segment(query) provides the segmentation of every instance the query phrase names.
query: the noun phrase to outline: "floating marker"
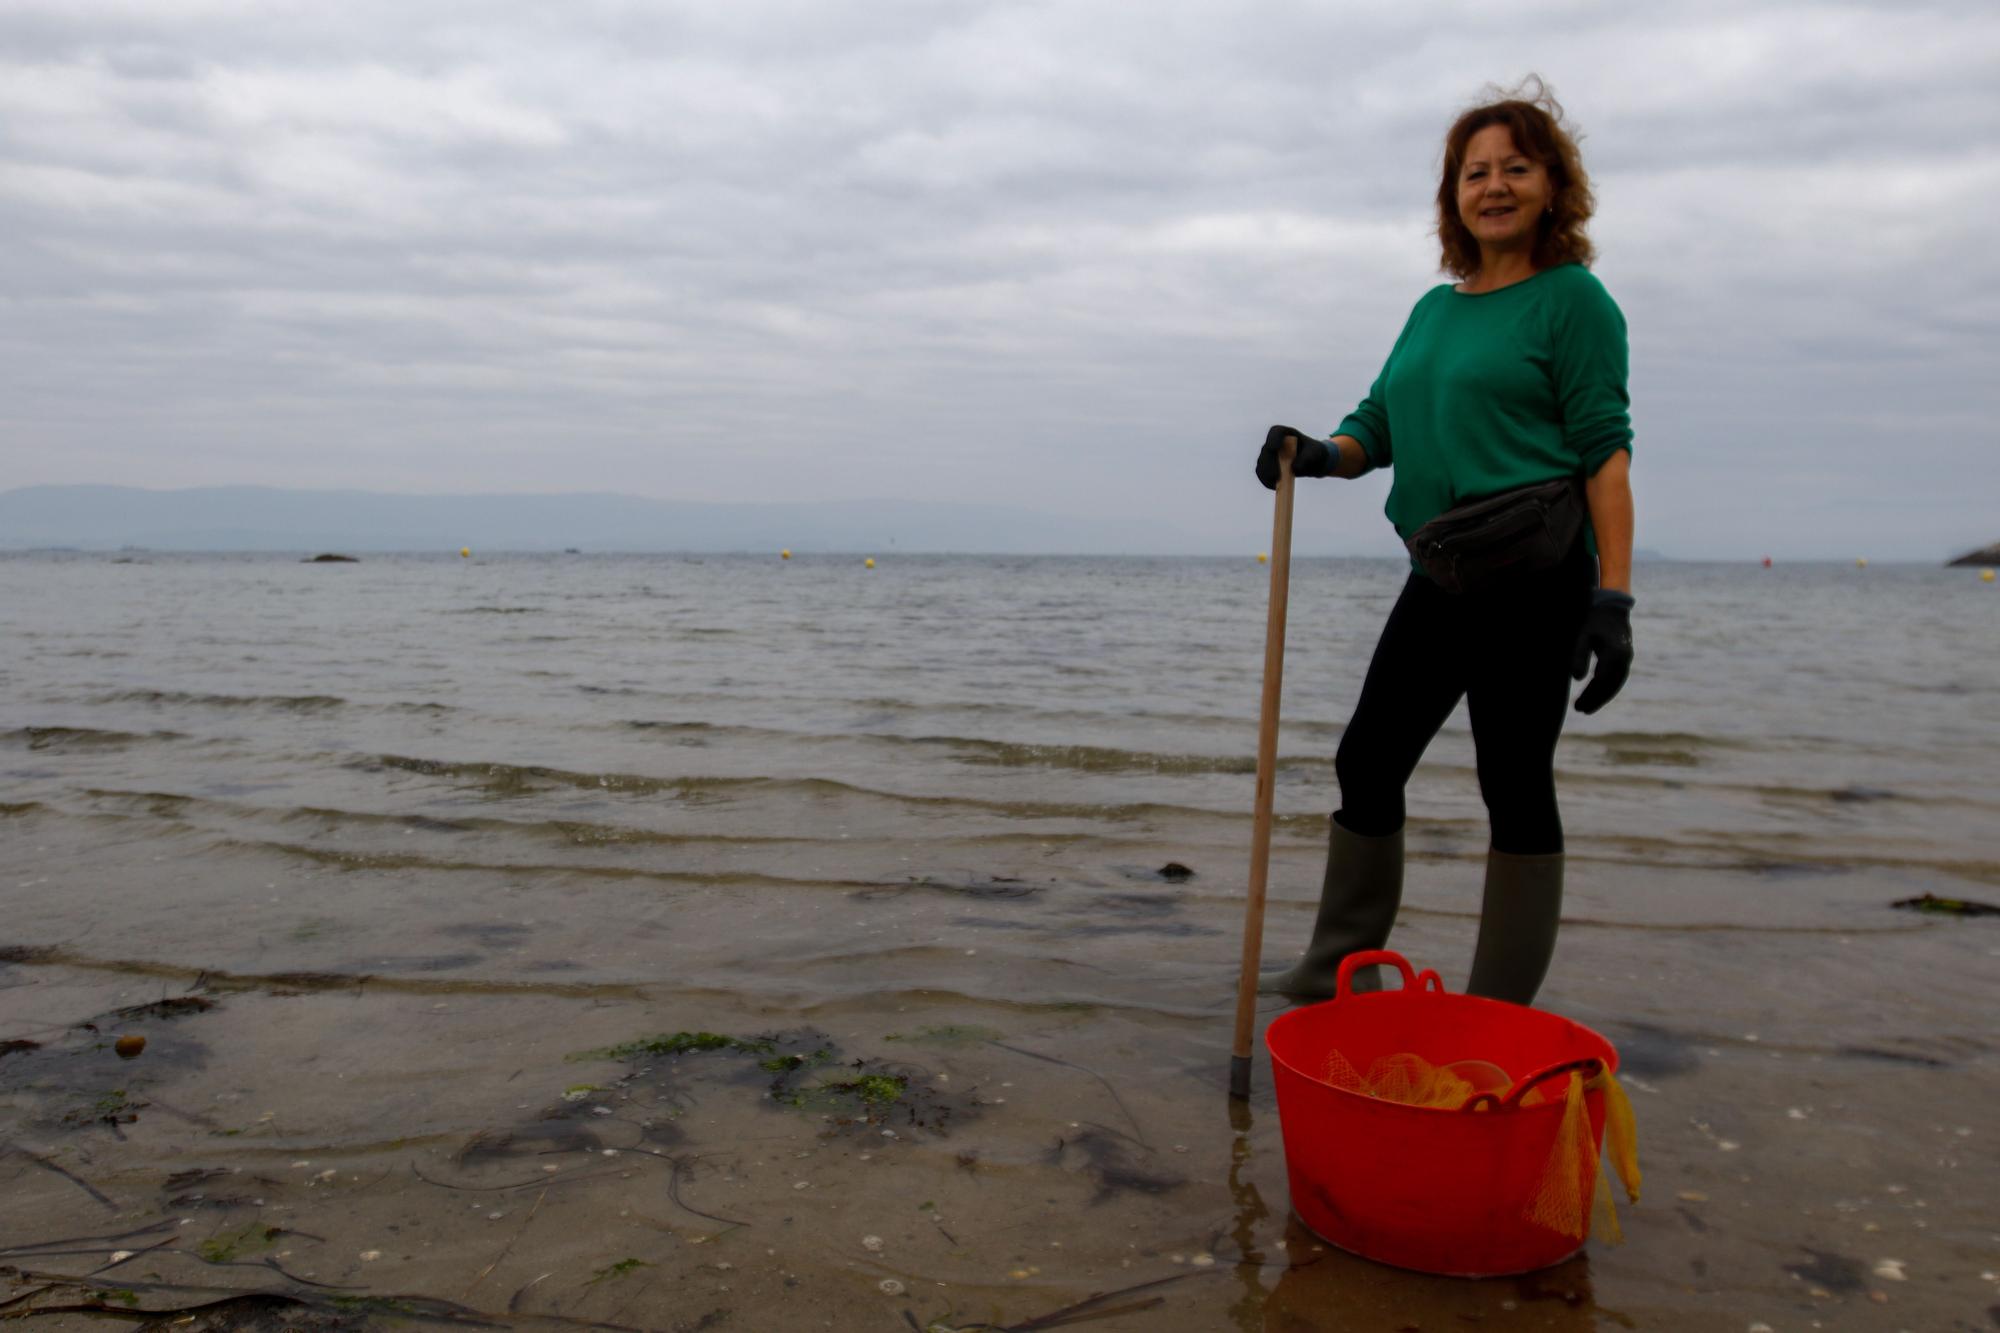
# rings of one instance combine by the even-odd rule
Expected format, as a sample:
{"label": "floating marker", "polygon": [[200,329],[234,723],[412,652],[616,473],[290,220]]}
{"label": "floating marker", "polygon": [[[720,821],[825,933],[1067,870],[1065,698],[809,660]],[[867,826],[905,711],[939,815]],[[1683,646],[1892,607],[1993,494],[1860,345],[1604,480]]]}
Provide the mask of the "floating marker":
{"label": "floating marker", "polygon": [[462,547],[460,553],[462,558],[469,558],[470,554],[469,547]]}
{"label": "floating marker", "polygon": [[1865,569],[1868,565],[1868,560],[1864,557],[1857,558],[1856,563],[1857,568],[1861,568]]}
{"label": "floating marker", "polygon": [[875,560],[871,557],[865,559],[864,564],[866,568],[871,569],[875,568]]}
{"label": "floating marker", "polygon": [[1260,565],[1268,563],[1268,554],[1260,552],[1257,557],[1257,561]]}
{"label": "floating marker", "polygon": [[1995,581],[1996,575],[1995,570],[1989,568],[1981,571],[1980,577],[1982,582],[1991,583]]}
{"label": "floating marker", "polygon": [[1772,568],[1773,563],[1771,557],[1765,556],[1762,560],[1762,567],[1766,569]]}
{"label": "floating marker", "polygon": [[781,552],[781,560],[789,560],[792,554],[789,549],[783,549]]}

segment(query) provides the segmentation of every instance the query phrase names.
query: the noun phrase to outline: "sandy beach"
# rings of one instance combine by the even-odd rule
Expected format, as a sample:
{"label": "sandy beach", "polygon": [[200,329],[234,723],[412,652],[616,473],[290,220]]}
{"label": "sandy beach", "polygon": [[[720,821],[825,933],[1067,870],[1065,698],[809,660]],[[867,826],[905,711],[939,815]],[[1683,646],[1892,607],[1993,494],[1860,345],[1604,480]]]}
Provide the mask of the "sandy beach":
{"label": "sandy beach", "polygon": [[[742,929],[727,888],[660,891],[648,876],[576,877],[454,875],[450,895],[412,900],[404,870],[284,868],[290,893],[274,903],[265,880],[163,861],[145,895],[103,905],[77,939],[8,953],[0,978],[8,1037],[42,1042],[0,1063],[11,1123],[0,1231],[10,1299],[83,1301],[65,1273],[153,1308],[194,1307],[234,1289],[282,1293],[333,1328],[401,1314],[667,1329],[817,1327],[1022,1327],[1104,1292],[1100,1327],[1216,1329],[1591,1328],[1980,1328],[1995,1302],[1990,1014],[2000,995],[1991,924],[1886,912],[1895,877],[1720,876],[1705,904],[1660,873],[1611,861],[1581,866],[1560,968],[1543,1002],[1613,1037],[1639,1114],[1645,1198],[1622,1214],[1628,1239],[1531,1277],[1465,1283],[1385,1269],[1321,1247],[1289,1214],[1267,1064],[1247,1110],[1226,1098],[1228,976],[1211,959],[1240,910],[1231,893],[1132,876],[1082,884],[1027,847],[986,879],[956,867],[897,888],[900,866],[848,867],[854,886],[820,892]],[[1419,863],[1397,944],[1450,973],[1471,951],[1463,857]],[[35,886],[53,907],[117,870],[117,846],[53,857]],[[324,944],[394,914],[406,953],[323,972]],[[618,1058],[591,1052],[683,1032],[769,1045]],[[820,942],[896,933],[893,976]],[[257,942],[264,971],[240,968],[248,940],[204,939],[224,917]],[[1158,855],[1207,865],[1222,849],[1162,840]],[[1274,940],[1304,929],[1304,903],[1274,909]],[[1280,865],[1286,882],[1309,880],[1309,848],[1292,845]],[[32,812],[8,817],[14,846],[46,836]],[[1089,947],[1042,952],[1090,917]],[[144,1053],[123,1061],[109,1040],[144,1035]]]}

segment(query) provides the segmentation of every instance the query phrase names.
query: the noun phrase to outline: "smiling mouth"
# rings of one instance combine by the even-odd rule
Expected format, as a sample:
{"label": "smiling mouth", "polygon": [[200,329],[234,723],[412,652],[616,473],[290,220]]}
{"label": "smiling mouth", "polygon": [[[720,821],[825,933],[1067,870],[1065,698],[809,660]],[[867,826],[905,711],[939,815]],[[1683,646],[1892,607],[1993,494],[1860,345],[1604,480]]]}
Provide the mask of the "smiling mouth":
{"label": "smiling mouth", "polygon": [[1516,206],[1501,206],[1482,210],[1480,217],[1499,217],[1508,215],[1517,211]]}

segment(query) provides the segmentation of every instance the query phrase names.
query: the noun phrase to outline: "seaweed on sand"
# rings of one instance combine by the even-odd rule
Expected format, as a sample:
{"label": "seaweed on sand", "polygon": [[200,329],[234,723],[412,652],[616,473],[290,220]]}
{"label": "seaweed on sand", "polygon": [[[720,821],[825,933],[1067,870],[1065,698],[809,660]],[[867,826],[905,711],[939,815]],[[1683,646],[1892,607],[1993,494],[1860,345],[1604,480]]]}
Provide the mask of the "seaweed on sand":
{"label": "seaweed on sand", "polygon": [[1890,904],[1895,908],[1931,914],[1967,917],[2000,916],[2000,906],[1971,900],[1943,897],[1926,892],[1918,897],[1900,900]]}
{"label": "seaweed on sand", "polygon": [[197,995],[183,995],[163,998],[152,1002],[112,1010],[113,1015],[120,1018],[174,1018],[207,1011],[215,1007],[215,1001]]}
{"label": "seaweed on sand", "polygon": [[1048,1164],[1062,1169],[1079,1171],[1097,1181],[1098,1191],[1091,1201],[1093,1207],[1123,1192],[1162,1194],[1186,1184],[1186,1178],[1152,1163],[1153,1152],[1138,1140],[1103,1126],[1087,1123],[1078,1134],[1059,1138],[1046,1157]]}
{"label": "seaweed on sand", "polygon": [[637,1040],[598,1050],[576,1053],[569,1057],[573,1060],[604,1059],[631,1061],[643,1056],[677,1056],[690,1053],[724,1050],[765,1055],[776,1049],[769,1040],[747,1040],[714,1033],[681,1031]]}
{"label": "seaweed on sand", "polygon": [[[310,1290],[307,1283],[288,1290],[243,1290],[224,1287],[126,1279],[114,1281],[0,1266],[0,1276],[31,1289],[0,1303],[0,1318],[19,1319],[77,1314],[200,1333],[354,1333],[407,1322],[489,1328],[557,1325],[626,1333],[643,1333],[630,1325],[540,1312],[489,1312],[452,1301],[421,1295],[333,1294]],[[154,1304],[162,1298],[177,1299],[181,1304]]]}
{"label": "seaweed on sand", "polygon": [[109,1125],[115,1129],[118,1125],[134,1123],[138,1118],[138,1111],[148,1105],[146,1101],[134,1099],[126,1089],[115,1088],[104,1091],[88,1104],[75,1107],[63,1115],[62,1123],[73,1127],[101,1123]]}
{"label": "seaweed on sand", "polygon": [[[764,1099],[784,1109],[817,1114],[835,1129],[898,1125],[943,1133],[950,1122],[977,1107],[977,1098],[945,1092],[920,1067],[846,1055],[832,1036],[812,1028],[748,1038],[707,1032],[677,1032],[572,1055],[571,1060],[617,1060],[626,1063],[629,1071],[597,1100],[600,1106],[636,1101],[647,1108],[666,1108],[669,1119],[684,1110],[696,1084],[764,1085]],[[579,1105],[549,1115],[605,1113]]]}

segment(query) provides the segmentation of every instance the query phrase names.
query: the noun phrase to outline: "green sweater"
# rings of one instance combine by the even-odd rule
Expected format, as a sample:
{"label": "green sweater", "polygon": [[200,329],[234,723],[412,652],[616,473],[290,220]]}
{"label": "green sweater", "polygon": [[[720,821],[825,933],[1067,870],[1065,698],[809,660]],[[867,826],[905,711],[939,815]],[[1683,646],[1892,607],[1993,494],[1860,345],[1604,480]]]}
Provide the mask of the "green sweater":
{"label": "green sweater", "polygon": [[1631,449],[1626,321],[1600,281],[1581,265],[1567,263],[1493,292],[1469,295],[1442,284],[1420,298],[1368,395],[1334,432],[1360,440],[1373,466],[1394,466],[1394,480],[1384,511],[1405,540],[1427,521],[1457,504],[1534,483],[1575,475],[1590,476],[1619,449]]}

